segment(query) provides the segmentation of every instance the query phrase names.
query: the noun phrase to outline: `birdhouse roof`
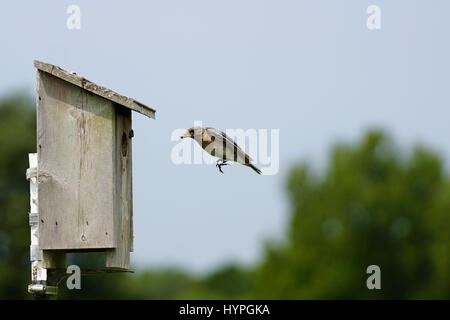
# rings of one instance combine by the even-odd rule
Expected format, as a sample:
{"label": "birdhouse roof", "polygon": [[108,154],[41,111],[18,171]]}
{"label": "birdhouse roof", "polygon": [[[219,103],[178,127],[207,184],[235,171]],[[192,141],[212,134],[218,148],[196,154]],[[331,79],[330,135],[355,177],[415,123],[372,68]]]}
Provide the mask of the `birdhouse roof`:
{"label": "birdhouse roof", "polygon": [[137,112],[154,119],[156,110],[141,103],[133,99],[117,93],[109,89],[96,84],[77,74],[72,72],[68,72],[57,66],[39,61],[34,60],[34,66],[39,70],[43,71],[95,94]]}

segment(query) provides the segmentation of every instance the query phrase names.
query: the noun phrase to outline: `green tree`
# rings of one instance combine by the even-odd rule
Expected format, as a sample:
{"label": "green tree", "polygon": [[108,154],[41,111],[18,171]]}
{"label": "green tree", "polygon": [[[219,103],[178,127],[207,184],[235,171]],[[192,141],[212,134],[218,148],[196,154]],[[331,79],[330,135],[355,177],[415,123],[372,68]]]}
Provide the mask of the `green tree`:
{"label": "green tree", "polygon": [[[289,299],[363,299],[382,298],[386,299],[429,298],[450,298],[449,283],[449,222],[450,200],[449,184],[442,167],[442,162],[436,154],[422,147],[416,147],[411,153],[402,153],[391,139],[379,131],[372,131],[355,146],[340,144],[334,150],[329,164],[323,176],[315,174],[307,164],[300,164],[292,170],[287,184],[292,210],[291,219],[287,242],[278,246],[272,245],[267,248],[267,257],[258,271],[257,296],[264,298]],[[366,286],[366,268],[370,265],[378,265],[381,269],[381,290],[368,290]]]}
{"label": "green tree", "polygon": [[30,278],[29,257],[29,241],[30,237],[28,223],[29,199],[29,185],[25,178],[25,173],[28,166],[28,153],[36,151],[35,123],[35,113],[31,99],[17,93],[0,101],[0,299],[12,299],[29,298],[26,288]]}

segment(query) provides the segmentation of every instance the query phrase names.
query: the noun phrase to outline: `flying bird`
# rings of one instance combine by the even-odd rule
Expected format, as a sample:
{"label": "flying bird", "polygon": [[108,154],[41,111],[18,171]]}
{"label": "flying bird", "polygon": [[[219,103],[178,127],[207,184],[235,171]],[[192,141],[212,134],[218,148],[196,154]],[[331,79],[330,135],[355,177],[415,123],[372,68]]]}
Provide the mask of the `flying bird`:
{"label": "flying bird", "polygon": [[221,173],[223,173],[221,166],[228,165],[228,160],[242,164],[251,168],[260,175],[262,171],[256,167],[251,162],[254,160],[249,156],[228,136],[222,131],[209,127],[204,128],[196,126],[189,129],[186,132],[181,138],[192,138],[206,151],[213,156],[218,158],[216,165]]}

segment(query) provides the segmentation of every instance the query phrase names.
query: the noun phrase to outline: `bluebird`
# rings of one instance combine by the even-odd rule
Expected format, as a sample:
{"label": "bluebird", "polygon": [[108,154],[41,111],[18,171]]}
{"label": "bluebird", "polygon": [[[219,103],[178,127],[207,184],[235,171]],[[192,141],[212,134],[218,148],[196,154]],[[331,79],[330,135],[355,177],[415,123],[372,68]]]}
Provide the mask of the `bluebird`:
{"label": "bluebird", "polygon": [[236,162],[252,168],[256,173],[261,174],[261,170],[256,167],[251,163],[254,160],[249,156],[228,136],[222,131],[209,127],[204,128],[196,126],[189,129],[186,132],[181,138],[192,138],[206,151],[213,156],[218,158],[216,165],[221,173],[223,173],[221,166],[228,165],[227,160]]}

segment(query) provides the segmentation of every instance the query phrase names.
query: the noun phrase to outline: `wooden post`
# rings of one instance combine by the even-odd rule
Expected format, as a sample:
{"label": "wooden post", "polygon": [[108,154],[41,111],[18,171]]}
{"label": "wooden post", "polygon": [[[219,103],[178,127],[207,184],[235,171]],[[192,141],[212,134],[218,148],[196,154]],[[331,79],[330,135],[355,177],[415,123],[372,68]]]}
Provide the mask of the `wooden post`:
{"label": "wooden post", "polygon": [[57,286],[60,276],[56,274],[55,270],[65,269],[65,253],[45,253],[40,249],[39,228],[38,196],[37,159],[37,153],[29,153],[29,168],[26,173],[27,178],[30,182],[30,207],[29,220],[31,235],[30,253],[31,269],[31,274],[32,284],[28,286],[28,291],[33,294],[33,299],[56,299],[57,290]]}

